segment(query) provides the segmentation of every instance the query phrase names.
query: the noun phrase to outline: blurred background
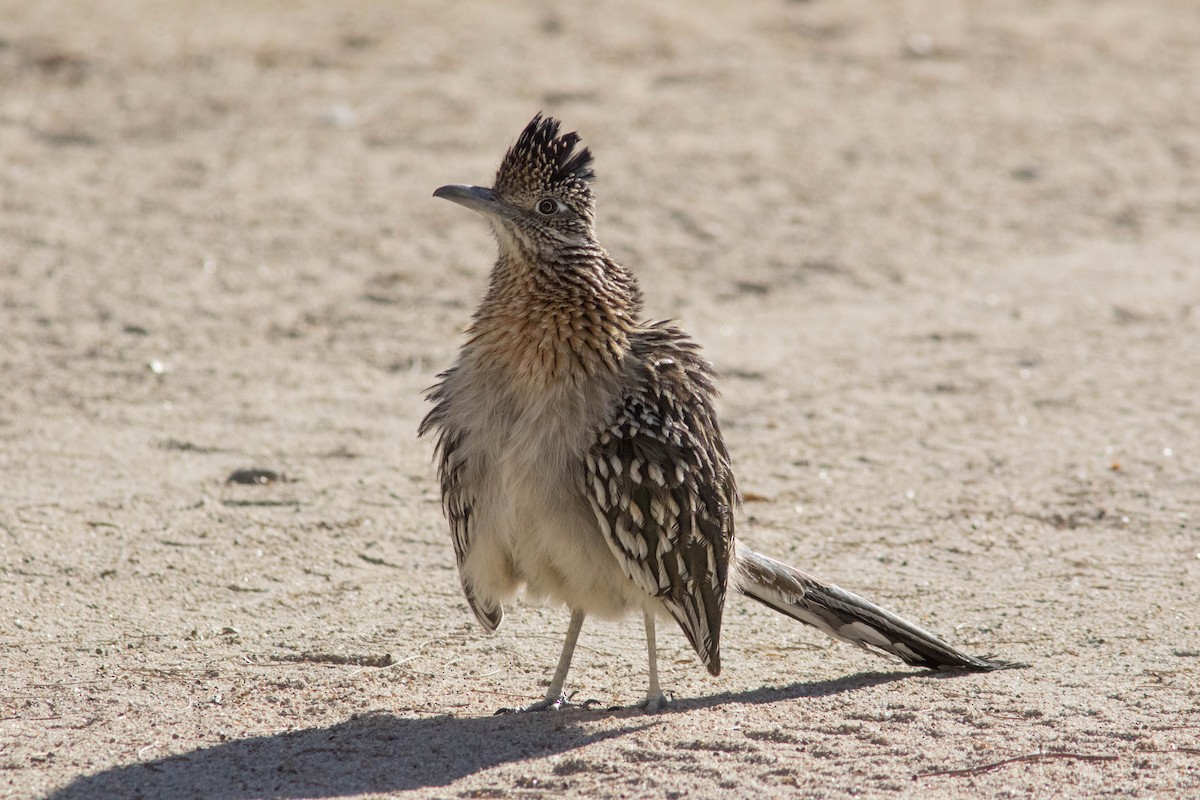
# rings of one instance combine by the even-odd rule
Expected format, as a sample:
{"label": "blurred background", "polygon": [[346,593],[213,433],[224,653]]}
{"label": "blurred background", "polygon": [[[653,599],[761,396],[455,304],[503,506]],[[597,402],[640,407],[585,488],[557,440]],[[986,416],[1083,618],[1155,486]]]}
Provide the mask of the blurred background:
{"label": "blurred background", "polygon": [[[5,774],[26,797],[88,773],[294,726],[339,725],[355,709],[478,715],[526,695],[552,661],[565,617],[560,610],[518,607],[495,639],[475,631],[459,593],[425,442],[415,439],[425,389],[451,361],[495,253],[483,223],[430,195],[442,183],[488,183],[505,149],[538,110],[579,131],[596,156],[599,237],[644,282],[649,317],[677,317],[723,373],[723,422],[747,500],[741,534],[754,545],[880,600],[970,648],[1044,665],[1004,698],[1034,698],[990,727],[948,713],[945,733],[968,734],[981,759],[1021,742],[1095,748],[1128,741],[1166,748],[1148,726],[1165,715],[1195,722],[1200,416],[1200,6],[1193,2],[760,0],[741,2],[221,2],[0,0],[0,600],[4,682],[23,689],[0,699]],[[671,691],[690,698],[862,672],[862,656],[806,636],[744,604],[730,610],[726,674],[715,684],[693,666],[681,636],[664,636]],[[640,626],[595,626],[576,670],[582,692],[619,704],[641,689]],[[863,786],[888,792],[889,775],[909,775],[959,753],[918,724]],[[812,733],[834,757],[798,762],[788,785],[835,785],[855,757],[834,724]],[[920,682],[885,689],[918,723],[947,700]],[[1171,764],[1150,776],[1123,772],[1126,788],[1197,786]],[[814,716],[884,702],[867,689],[808,706]],[[402,670],[353,673],[354,658],[415,655]],[[274,471],[264,484],[226,483],[235,469]],[[1100,792],[1116,775],[1093,772],[1070,790]],[[779,787],[747,762],[739,786]],[[77,796],[103,796],[122,784],[82,785]],[[745,752],[790,746],[759,736]],[[381,778],[362,789],[415,788]],[[745,712],[765,731],[769,707]],[[694,777],[700,789],[717,791],[720,777]],[[96,748],[99,727],[120,741]]]}

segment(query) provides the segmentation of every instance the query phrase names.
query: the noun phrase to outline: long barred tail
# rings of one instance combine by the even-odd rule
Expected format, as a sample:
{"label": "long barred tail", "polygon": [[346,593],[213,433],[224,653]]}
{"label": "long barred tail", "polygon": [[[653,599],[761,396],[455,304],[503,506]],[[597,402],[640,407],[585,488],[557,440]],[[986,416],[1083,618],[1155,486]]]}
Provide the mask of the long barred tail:
{"label": "long barred tail", "polygon": [[838,639],[849,642],[872,652],[892,655],[913,666],[935,669],[958,669],[970,671],[992,671],[1021,665],[972,656],[953,647],[932,634],[859,596],[770,558],[757,553],[738,543],[737,550],[739,589],[746,595],[790,617],[817,628]]}

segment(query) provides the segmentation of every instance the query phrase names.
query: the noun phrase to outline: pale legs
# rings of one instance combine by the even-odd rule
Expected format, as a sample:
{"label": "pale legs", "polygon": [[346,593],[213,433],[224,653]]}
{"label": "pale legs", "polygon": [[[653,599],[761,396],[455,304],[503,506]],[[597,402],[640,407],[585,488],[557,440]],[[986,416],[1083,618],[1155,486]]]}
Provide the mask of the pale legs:
{"label": "pale legs", "polygon": [[[572,610],[571,617],[558,664],[544,699],[515,710],[524,711],[540,711],[550,709],[559,709],[568,700],[562,691],[571,663],[574,651],[585,616],[582,611]],[[508,713],[515,709],[501,708],[496,714]]]}
{"label": "pale legs", "polygon": [[[582,612],[573,610],[558,664],[544,698],[519,709],[521,711],[537,711],[560,708],[568,701],[563,690],[573,657],[574,650],[586,615]],[[657,666],[655,618],[651,612],[645,612],[644,619],[646,636],[649,682],[646,697],[640,706],[650,713],[661,710],[668,702],[660,687]],[[496,713],[507,713],[514,709],[501,709]]]}
{"label": "pale legs", "polygon": [[655,616],[647,610],[644,615],[648,664],[649,682],[646,699],[641,706],[648,712],[656,712],[662,709],[667,703],[667,699],[661,690],[658,677],[656,647]]}

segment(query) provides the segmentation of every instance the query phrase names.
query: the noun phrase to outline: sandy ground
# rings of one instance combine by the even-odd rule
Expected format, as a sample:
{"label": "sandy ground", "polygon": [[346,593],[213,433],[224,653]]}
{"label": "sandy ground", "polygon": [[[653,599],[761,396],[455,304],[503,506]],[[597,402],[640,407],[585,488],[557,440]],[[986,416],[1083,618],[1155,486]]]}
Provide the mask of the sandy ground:
{"label": "sandy ground", "polygon": [[[4,0],[0,23],[0,796],[17,798],[642,797],[1200,797],[1200,112],[1200,9],[1194,2],[799,2],[574,4],[523,2],[210,4]],[[724,427],[747,498],[739,532],[751,544],[875,599],[974,651],[1031,662],[1024,671],[939,678],[873,658],[735,598],[727,609],[723,676],[709,679],[674,629],[660,637],[670,709],[656,716],[604,707],[634,703],[645,689],[640,622],[588,624],[569,685],[601,708],[498,718],[491,711],[541,695],[567,621],[564,609],[516,606],[495,637],[477,630],[460,596],[426,443],[414,438],[425,389],[450,361],[490,266],[493,245],[478,218],[429,196],[443,182],[487,182],[506,145],[538,109],[581,131],[597,156],[600,237],[644,281],[650,315],[680,319],[722,371]],[[225,482],[245,467],[281,473],[265,486]]]}

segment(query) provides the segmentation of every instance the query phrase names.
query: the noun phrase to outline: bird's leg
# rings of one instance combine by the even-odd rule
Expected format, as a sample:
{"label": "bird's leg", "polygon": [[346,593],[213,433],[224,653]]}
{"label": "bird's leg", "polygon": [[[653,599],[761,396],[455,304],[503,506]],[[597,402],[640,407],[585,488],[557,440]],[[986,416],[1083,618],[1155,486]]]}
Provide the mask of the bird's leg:
{"label": "bird's leg", "polygon": [[542,702],[549,705],[560,705],[565,699],[563,689],[573,656],[574,651],[582,626],[585,616],[581,610],[572,610],[571,617],[558,664],[545,697]]}
{"label": "bird's leg", "polygon": [[[523,711],[540,711],[550,709],[559,709],[566,703],[568,698],[563,693],[563,689],[570,666],[578,637],[580,633],[585,616],[583,612],[578,610],[573,610],[558,664],[544,699],[525,706],[516,710]],[[513,709],[500,709],[497,713],[505,713]]]}
{"label": "bird's leg", "polygon": [[645,710],[652,713],[661,710],[668,702],[660,687],[658,678],[656,644],[655,619],[653,612],[646,611],[644,615],[648,664],[649,683],[646,698],[642,705]]}

